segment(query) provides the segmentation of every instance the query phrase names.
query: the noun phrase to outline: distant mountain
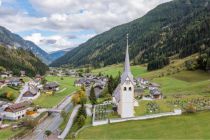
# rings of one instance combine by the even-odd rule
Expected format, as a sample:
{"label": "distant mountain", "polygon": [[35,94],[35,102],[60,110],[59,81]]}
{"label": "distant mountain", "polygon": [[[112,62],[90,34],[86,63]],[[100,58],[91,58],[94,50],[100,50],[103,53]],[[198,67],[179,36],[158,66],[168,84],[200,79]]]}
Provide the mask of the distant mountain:
{"label": "distant mountain", "polygon": [[51,61],[53,61],[63,56],[68,52],[69,52],[73,49],[75,48],[67,48],[67,49],[56,51],[49,53],[49,55],[51,59]]}
{"label": "distant mountain", "polygon": [[193,54],[198,52],[202,49],[207,50],[210,48],[210,0],[173,0],[173,1],[162,4],[158,6],[154,9],[149,12],[144,16],[131,22],[115,27],[110,30],[105,32],[90,39],[76,48],[67,53],[62,57],[54,61],[50,66],[55,66],[70,65],[75,67],[87,65],[89,64],[95,67],[100,67],[117,63],[120,63],[124,61],[125,50],[126,44],[126,34],[129,34],[130,55],[131,59],[135,64],[146,63],[151,63],[151,69],[161,61],[158,60],[164,60],[168,64],[168,58],[172,56],[182,58]]}
{"label": "distant mountain", "polygon": [[15,48],[10,48],[0,45],[0,66],[6,68],[7,70],[14,71],[12,72],[16,75],[19,75],[21,70],[22,70],[26,71],[26,75],[31,76],[36,76],[34,75],[39,74],[43,75],[48,70],[48,66],[45,64],[31,52],[29,52],[23,49],[24,48],[13,49]]}
{"label": "distant mountain", "polygon": [[47,53],[32,42],[30,41],[25,40],[18,35],[11,32],[5,28],[1,26],[0,27],[0,44],[6,46],[10,48],[24,48],[22,49],[30,51],[32,52],[38,57],[45,63],[48,64],[51,62],[51,59],[48,53]]}

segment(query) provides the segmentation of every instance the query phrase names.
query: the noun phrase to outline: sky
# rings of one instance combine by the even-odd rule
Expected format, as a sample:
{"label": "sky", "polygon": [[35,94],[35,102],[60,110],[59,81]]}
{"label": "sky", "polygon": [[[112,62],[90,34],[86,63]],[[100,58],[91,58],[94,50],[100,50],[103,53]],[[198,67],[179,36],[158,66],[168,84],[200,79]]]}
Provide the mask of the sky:
{"label": "sky", "polygon": [[76,47],[80,44],[83,43],[89,39],[94,36],[110,29],[118,25],[129,22],[144,15],[149,11],[158,5],[162,3],[170,1],[171,0],[0,0],[0,26],[3,26],[7,28],[11,31],[18,34],[25,39],[32,41],[41,48],[47,52],[51,52],[68,48]]}

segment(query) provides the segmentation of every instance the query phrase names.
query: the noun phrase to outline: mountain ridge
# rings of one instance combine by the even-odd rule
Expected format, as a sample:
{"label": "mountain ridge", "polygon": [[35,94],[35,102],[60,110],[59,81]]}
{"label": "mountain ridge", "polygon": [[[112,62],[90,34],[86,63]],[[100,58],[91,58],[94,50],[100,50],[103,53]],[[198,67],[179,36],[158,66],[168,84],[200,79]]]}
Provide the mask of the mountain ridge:
{"label": "mountain ridge", "polygon": [[208,50],[208,48],[210,33],[208,31],[210,23],[210,9],[209,0],[205,0],[201,1],[197,0],[175,0],[160,5],[150,11],[144,16],[133,21],[113,28],[88,40],[62,57],[54,61],[50,66],[58,66],[67,65],[75,67],[83,66],[87,65],[91,65],[95,67],[101,67],[113,64],[120,63],[124,61],[124,55],[126,44],[126,34],[129,33],[130,57],[132,61],[136,64],[149,63],[155,59],[160,59],[160,57],[165,57],[167,58],[174,55],[178,55],[180,58],[189,56],[199,51],[200,50],[200,46],[204,44]]}
{"label": "mountain ridge", "polygon": [[0,66],[6,69],[7,70],[14,71],[12,72],[16,75],[20,75],[20,71],[25,71],[27,75],[31,77],[37,75],[35,74],[39,74],[44,75],[47,70],[48,70],[48,66],[45,64],[31,52],[29,51],[27,51],[22,48],[16,48],[18,49],[13,48],[9,48],[5,46],[1,45],[0,46]]}
{"label": "mountain ridge", "polygon": [[2,26],[0,26],[0,44],[1,44],[10,48],[23,48],[25,50],[31,51],[37,56],[44,62],[48,64],[50,63],[50,58],[48,54],[49,53],[47,53],[35,44],[33,42],[26,40],[25,40],[21,37],[18,35],[14,33],[13,33],[4,27]]}

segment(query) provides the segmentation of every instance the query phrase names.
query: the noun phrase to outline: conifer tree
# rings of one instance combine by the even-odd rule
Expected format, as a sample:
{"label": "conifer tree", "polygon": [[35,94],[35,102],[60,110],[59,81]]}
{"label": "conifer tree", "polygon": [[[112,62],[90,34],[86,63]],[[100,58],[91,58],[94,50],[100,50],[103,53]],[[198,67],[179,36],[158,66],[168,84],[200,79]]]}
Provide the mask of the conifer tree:
{"label": "conifer tree", "polygon": [[92,105],[95,105],[97,103],[97,99],[95,93],[93,86],[92,85],[90,92],[90,94],[89,98]]}

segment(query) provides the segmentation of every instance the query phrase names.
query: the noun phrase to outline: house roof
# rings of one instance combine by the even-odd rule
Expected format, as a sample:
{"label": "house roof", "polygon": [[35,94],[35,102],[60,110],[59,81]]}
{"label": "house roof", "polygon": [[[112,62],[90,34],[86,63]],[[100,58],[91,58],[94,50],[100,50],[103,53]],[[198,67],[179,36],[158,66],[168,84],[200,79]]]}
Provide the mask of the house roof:
{"label": "house roof", "polygon": [[119,104],[120,98],[120,91],[121,93],[120,87],[120,83],[114,91],[113,96],[115,98],[116,102],[118,102]]}
{"label": "house roof", "polygon": [[150,90],[150,93],[153,95],[161,95],[161,92],[157,89],[152,89],[154,90]]}
{"label": "house roof", "polygon": [[13,104],[5,108],[5,112],[6,111],[10,110],[12,112],[16,112],[26,109],[29,104],[29,102],[28,102],[24,101],[26,102],[16,103],[18,104]]}
{"label": "house roof", "polygon": [[47,83],[45,86],[45,88],[47,88],[51,87],[52,88],[60,86],[59,85],[59,84],[55,82],[50,82],[52,83]]}
{"label": "house roof", "polygon": [[31,97],[35,96],[38,92],[38,88],[30,86],[29,85],[29,89],[22,95],[25,97]]}

